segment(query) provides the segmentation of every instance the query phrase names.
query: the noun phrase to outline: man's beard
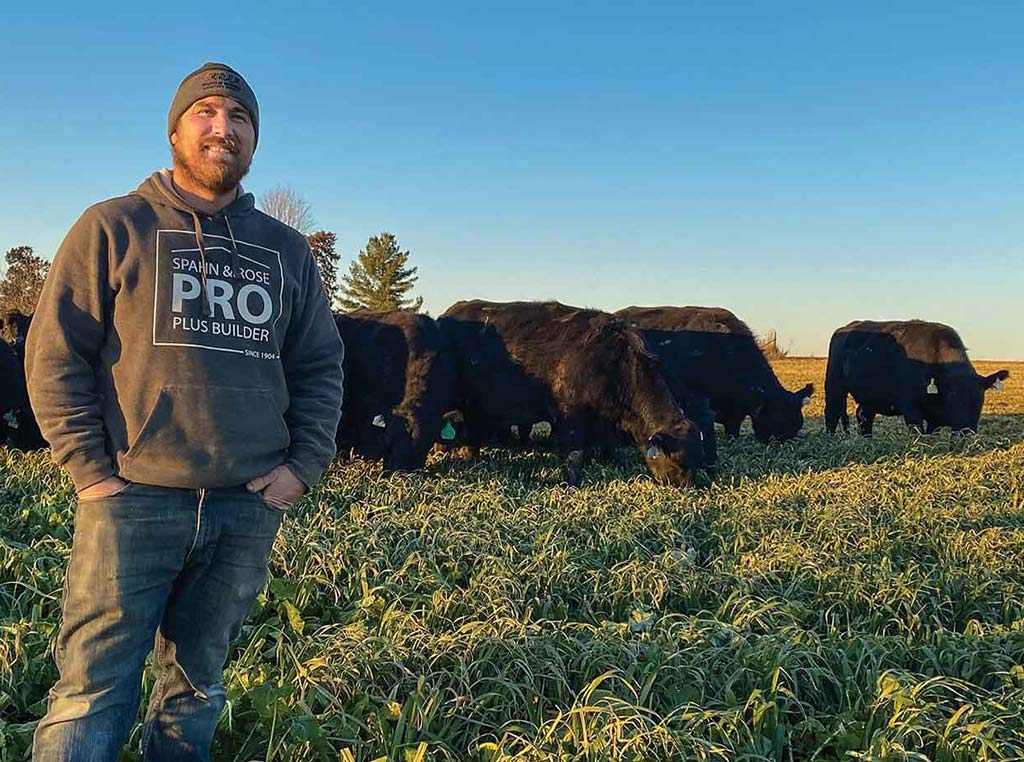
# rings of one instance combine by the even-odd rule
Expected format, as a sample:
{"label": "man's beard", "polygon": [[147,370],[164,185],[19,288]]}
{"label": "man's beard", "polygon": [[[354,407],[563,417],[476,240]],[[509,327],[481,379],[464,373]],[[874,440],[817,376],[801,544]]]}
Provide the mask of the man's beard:
{"label": "man's beard", "polygon": [[[212,139],[204,142],[196,150],[194,156],[189,156],[176,143],[171,145],[172,157],[175,171],[184,174],[192,184],[218,195],[222,195],[236,188],[242,178],[248,173],[251,163],[251,155],[245,158],[240,152],[238,142],[228,139]],[[210,158],[204,160],[202,156],[204,147],[219,146],[226,148],[233,154],[234,160],[222,161]]]}

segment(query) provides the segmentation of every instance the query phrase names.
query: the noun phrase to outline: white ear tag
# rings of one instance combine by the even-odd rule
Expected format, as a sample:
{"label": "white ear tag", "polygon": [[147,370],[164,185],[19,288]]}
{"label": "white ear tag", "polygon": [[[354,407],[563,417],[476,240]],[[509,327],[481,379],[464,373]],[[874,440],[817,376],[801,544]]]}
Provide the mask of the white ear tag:
{"label": "white ear tag", "polygon": [[700,431],[699,434],[699,438],[702,443],[705,439],[705,436],[703,431]]}
{"label": "white ear tag", "polygon": [[658,457],[662,452],[660,448],[655,445],[651,445],[646,452],[647,457],[653,459]]}
{"label": "white ear tag", "polygon": [[372,421],[372,426],[380,428],[386,428],[386,423],[384,418],[381,414],[377,414]]}
{"label": "white ear tag", "polygon": [[1004,384],[1003,380],[999,379],[993,384],[993,389],[997,391],[1003,390]]}
{"label": "white ear tag", "polygon": [[934,378],[931,378],[927,387],[927,394],[932,395],[936,395],[940,392]]}
{"label": "white ear tag", "polygon": [[804,408],[808,406],[812,403],[809,397],[804,397],[802,400],[801,404]]}

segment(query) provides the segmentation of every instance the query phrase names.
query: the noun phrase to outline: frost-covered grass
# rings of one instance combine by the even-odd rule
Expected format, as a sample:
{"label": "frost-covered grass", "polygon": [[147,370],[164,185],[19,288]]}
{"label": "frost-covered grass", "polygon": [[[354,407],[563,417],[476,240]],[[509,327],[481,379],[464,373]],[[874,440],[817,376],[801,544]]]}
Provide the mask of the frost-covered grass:
{"label": "frost-covered grass", "polygon": [[[646,476],[638,454],[622,450],[616,463],[591,467],[578,490],[562,489],[554,454],[492,451],[478,464],[437,457],[423,474],[381,479],[379,466],[338,463],[285,523],[272,560],[273,579],[248,622],[227,674],[229,697],[213,757],[218,760],[679,759],[754,760],[992,760],[1024,758],[1024,401],[1011,414],[985,417],[979,437],[912,435],[894,420],[880,423],[874,440],[823,435],[817,418],[795,442],[764,447],[748,436],[722,445],[720,477],[708,488],[685,491],[654,485]],[[0,759],[22,759],[55,672],[47,649],[58,623],[60,589],[72,531],[71,483],[40,454],[0,453]]]}

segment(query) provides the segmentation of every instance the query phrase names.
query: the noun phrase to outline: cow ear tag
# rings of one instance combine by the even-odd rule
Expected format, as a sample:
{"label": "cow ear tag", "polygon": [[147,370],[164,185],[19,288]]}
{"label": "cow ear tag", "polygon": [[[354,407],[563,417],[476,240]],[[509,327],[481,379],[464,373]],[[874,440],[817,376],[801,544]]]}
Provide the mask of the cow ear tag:
{"label": "cow ear tag", "polygon": [[993,385],[993,389],[997,391],[1001,391],[1004,387],[1004,383],[1002,379],[997,379]]}
{"label": "cow ear tag", "polygon": [[804,408],[808,406],[812,403],[809,397],[804,397],[802,400],[801,404]]}
{"label": "cow ear tag", "polygon": [[646,452],[647,457],[653,459],[658,457],[662,452],[660,448],[655,445],[650,445]]}
{"label": "cow ear tag", "polygon": [[386,428],[386,423],[382,415],[378,413],[372,421],[372,426],[380,428]]}
{"label": "cow ear tag", "polygon": [[927,387],[927,394],[932,395],[938,395],[939,391],[934,378],[931,378]]}
{"label": "cow ear tag", "polygon": [[441,431],[441,439],[445,441],[450,441],[456,438],[456,434],[455,430],[450,421],[447,421]]}

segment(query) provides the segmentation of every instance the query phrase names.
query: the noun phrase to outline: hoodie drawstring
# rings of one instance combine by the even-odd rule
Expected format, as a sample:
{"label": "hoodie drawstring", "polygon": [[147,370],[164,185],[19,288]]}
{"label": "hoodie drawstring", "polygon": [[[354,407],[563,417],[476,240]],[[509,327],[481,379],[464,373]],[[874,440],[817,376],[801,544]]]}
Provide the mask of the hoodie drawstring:
{"label": "hoodie drawstring", "polygon": [[[200,256],[200,276],[202,307],[202,314],[207,317],[212,314],[207,282],[207,266],[201,221],[196,211],[192,208],[191,213],[193,218],[196,240]],[[225,212],[223,215],[231,243],[232,257],[232,270],[235,279],[241,278],[240,272],[241,268],[240,257],[229,219]]]}
{"label": "hoodie drawstring", "polygon": [[210,301],[207,286],[207,267],[201,222],[197,213],[194,209],[190,209],[194,224],[196,240],[200,255],[200,273],[202,312],[203,316],[210,316],[211,312]]}
{"label": "hoodie drawstring", "polygon": [[226,213],[223,215],[228,230],[232,248],[232,270],[236,279],[241,279],[240,269],[241,271],[240,256],[238,252],[237,244],[234,238],[228,215]]}

